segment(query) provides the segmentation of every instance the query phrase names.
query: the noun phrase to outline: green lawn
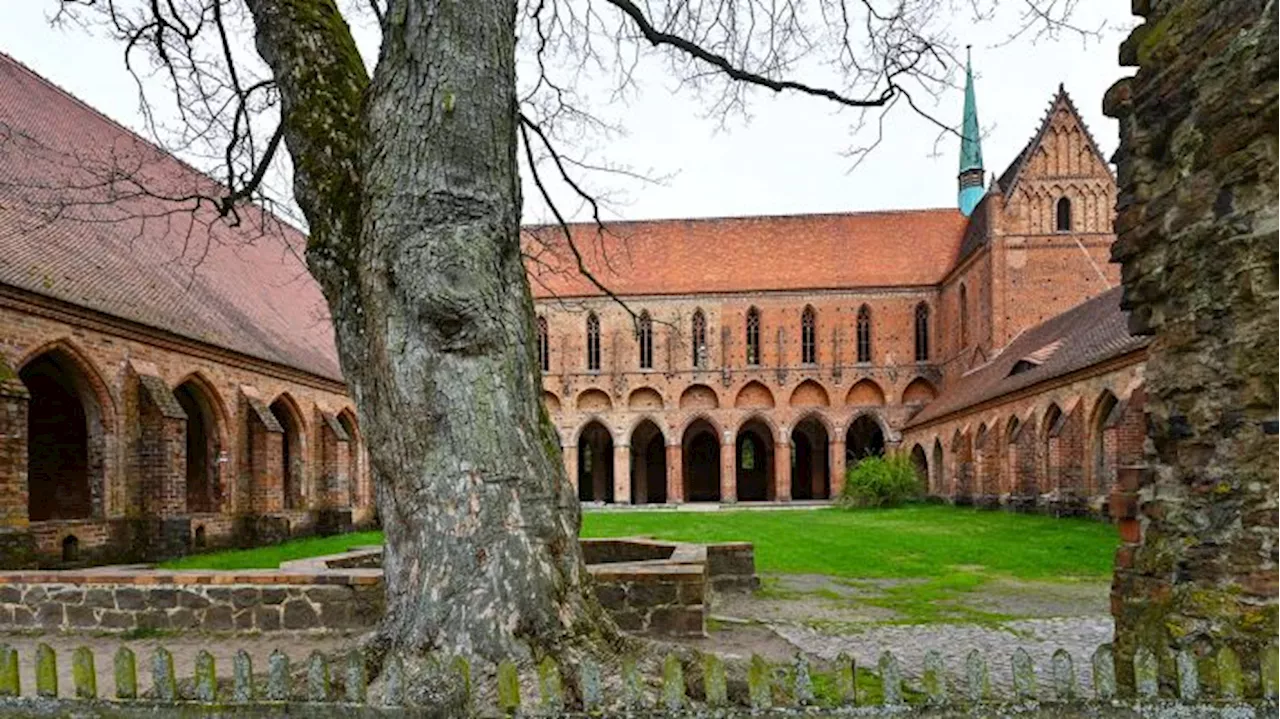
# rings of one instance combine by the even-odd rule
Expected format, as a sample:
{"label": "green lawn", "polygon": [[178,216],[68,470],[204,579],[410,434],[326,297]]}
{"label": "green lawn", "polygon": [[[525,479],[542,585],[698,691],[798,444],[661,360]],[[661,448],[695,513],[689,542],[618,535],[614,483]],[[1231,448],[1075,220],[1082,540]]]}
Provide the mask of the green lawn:
{"label": "green lawn", "polygon": [[282,544],[243,550],[232,550],[193,555],[161,563],[159,567],[165,569],[203,569],[226,570],[277,568],[282,562],[345,552],[357,546],[382,544],[382,534],[378,530],[325,537],[311,537],[293,540]]}
{"label": "green lawn", "polygon": [[[808,573],[850,578],[915,578],[940,579],[962,573],[1030,580],[1069,579],[1102,579],[1110,575],[1117,537],[1114,527],[1094,521],[963,509],[937,505],[916,505],[896,509],[848,511],[829,509],[803,511],[635,512],[586,512],[582,537],[646,536],[696,542],[745,540],[754,543],[757,568],[761,573]],[[190,556],[160,565],[172,569],[224,569],[273,568],[283,561],[345,551],[351,547],[381,542],[379,533],[367,532],[333,537],[302,539],[271,547]]]}

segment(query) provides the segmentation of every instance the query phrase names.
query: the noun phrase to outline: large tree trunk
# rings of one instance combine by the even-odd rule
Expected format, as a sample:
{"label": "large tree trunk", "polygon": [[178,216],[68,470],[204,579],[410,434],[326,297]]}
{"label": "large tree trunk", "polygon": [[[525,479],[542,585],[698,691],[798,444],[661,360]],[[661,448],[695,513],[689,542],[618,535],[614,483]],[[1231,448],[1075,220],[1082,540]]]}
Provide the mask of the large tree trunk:
{"label": "large tree trunk", "polygon": [[351,67],[355,48],[331,0],[252,0],[260,51],[274,70],[286,107],[286,140],[298,170],[297,196],[313,227],[308,260],[330,303],[342,363],[368,442],[385,536],[387,614],[379,629],[379,646],[412,666],[429,653],[464,654],[481,660],[563,658],[613,645],[617,632],[594,598],[576,537],[580,520],[577,503],[562,470],[558,439],[542,405],[533,336],[533,306],[519,249],[520,190],[516,155],[515,4],[507,0],[392,0],[378,66],[366,90],[363,67]]}

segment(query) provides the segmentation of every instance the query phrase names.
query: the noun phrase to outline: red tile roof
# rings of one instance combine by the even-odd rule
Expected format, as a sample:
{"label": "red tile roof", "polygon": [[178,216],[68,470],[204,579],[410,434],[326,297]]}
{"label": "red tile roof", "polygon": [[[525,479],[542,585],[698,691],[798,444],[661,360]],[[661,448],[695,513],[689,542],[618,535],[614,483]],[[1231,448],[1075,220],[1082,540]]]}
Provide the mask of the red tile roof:
{"label": "red tile roof", "polygon": [[[939,282],[956,261],[968,220],[956,208],[899,211],[706,219],[680,219],[607,223],[603,236],[592,223],[571,225],[573,236],[588,268],[610,291],[621,295],[784,290],[931,285]],[[569,297],[598,295],[602,293],[578,273],[563,233],[555,226],[527,228],[525,242],[534,294],[539,297]]]}
{"label": "red tile roof", "polygon": [[[1123,287],[1116,287],[1020,334],[998,355],[949,384],[947,388],[908,422],[907,427],[917,426],[1015,391],[1074,372],[1146,347],[1151,338],[1129,334],[1127,313],[1120,308]],[[1019,361],[1025,361],[1025,371],[1010,374]]]}
{"label": "red tile roof", "polygon": [[118,176],[108,183],[112,170],[144,180],[148,189],[179,197],[197,191],[218,195],[217,187],[210,179],[93,110],[11,58],[0,53],[0,282],[323,377],[342,380],[325,301],[301,259],[307,240],[302,233],[257,210],[246,211],[238,228],[217,221],[207,205],[192,213],[189,204],[181,205],[137,194],[135,187]]}

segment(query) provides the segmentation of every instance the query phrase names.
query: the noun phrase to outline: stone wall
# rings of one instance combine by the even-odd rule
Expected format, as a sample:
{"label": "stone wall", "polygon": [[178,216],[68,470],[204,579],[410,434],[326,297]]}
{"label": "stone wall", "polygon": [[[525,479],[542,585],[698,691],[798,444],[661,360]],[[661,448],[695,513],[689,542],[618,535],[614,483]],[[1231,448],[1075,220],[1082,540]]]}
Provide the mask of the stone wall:
{"label": "stone wall", "polygon": [[382,615],[384,603],[380,577],[328,575],[324,584],[313,584],[314,577],[262,574],[209,573],[168,578],[151,575],[44,576],[33,574],[0,576],[0,630],[103,631],[158,630],[228,632],[265,631],[342,631],[366,629],[375,625]]}
{"label": "stone wall", "polygon": [[1277,4],[1260,0],[1134,0],[1134,12],[1146,19],[1121,46],[1121,63],[1138,68],[1135,76],[1115,84],[1105,98],[1105,112],[1120,120],[1118,219],[1113,257],[1122,264],[1132,331],[1153,335],[1147,367],[1148,469],[1132,478],[1122,533],[1127,541],[1117,557],[1113,599],[1119,656],[1132,658],[1139,644],[1157,647],[1163,684],[1174,682],[1174,655],[1184,650],[1203,662],[1214,643],[1229,643],[1247,657],[1277,636],[1277,263]]}

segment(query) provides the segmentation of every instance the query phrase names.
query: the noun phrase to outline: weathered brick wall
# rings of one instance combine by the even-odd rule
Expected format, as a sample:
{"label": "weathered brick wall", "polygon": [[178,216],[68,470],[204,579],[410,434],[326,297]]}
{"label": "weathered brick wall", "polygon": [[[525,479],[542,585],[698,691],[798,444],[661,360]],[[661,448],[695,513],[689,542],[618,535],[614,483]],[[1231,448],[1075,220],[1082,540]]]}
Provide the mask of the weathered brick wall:
{"label": "weathered brick wall", "polygon": [[[1105,516],[1106,487],[1084,484],[1095,448],[1093,442],[1107,442],[1105,433],[1088,434],[1084,428],[1102,421],[1087,413],[1104,405],[1098,399],[1111,394],[1121,400],[1121,409],[1111,430],[1114,462],[1133,457],[1134,446],[1145,434],[1145,419],[1142,413],[1144,369],[1140,353],[1014,393],[925,424],[905,429],[900,447],[907,452],[919,447],[928,461],[929,487],[942,487],[933,493],[960,503],[999,504],[1021,509],[1036,509],[1057,514],[1088,512]],[[976,444],[978,429],[987,427],[981,447]],[[1057,422],[1051,422],[1056,407],[1067,414]],[[1018,428],[1011,433],[1009,427],[1014,417]]]}
{"label": "weathered brick wall", "polygon": [[[171,391],[193,376],[207,404],[220,455],[213,460],[215,478],[222,482],[219,512],[226,519],[202,522],[210,545],[225,544],[234,524],[230,517],[260,512],[262,503],[254,504],[250,442],[252,418],[244,398],[246,390],[262,397],[267,404],[285,394],[301,409],[302,445],[310,450],[300,458],[308,498],[321,496],[312,487],[324,477],[320,421],[311,421],[320,411],[336,414],[352,407],[340,384],[306,375],[60,305],[54,307],[36,296],[0,298],[0,353],[13,381],[0,379],[5,387],[21,388],[20,371],[29,362],[50,350],[76,373],[75,383],[90,419],[89,459],[94,512],[86,520],[55,520],[29,530],[46,564],[60,561],[62,542],[74,533],[84,556],[95,561],[136,560],[139,542],[173,540],[174,524],[164,528],[145,518],[185,517],[185,413]],[[26,402],[6,391],[0,406],[0,433],[6,438],[0,450],[0,534],[27,533]],[[371,482],[364,476],[354,484],[363,490],[356,499],[361,519],[372,516]],[[267,451],[279,452],[279,432],[258,436]],[[306,531],[314,520],[294,521],[295,530]],[[6,564],[18,554],[0,553]],[[271,465],[271,457],[263,456],[264,466]]]}
{"label": "weathered brick wall", "polygon": [[1133,480],[1135,497],[1133,543],[1121,550],[1112,591],[1119,654],[1130,658],[1139,643],[1157,648],[1164,683],[1174,681],[1173,652],[1186,648],[1202,660],[1216,641],[1235,645],[1243,657],[1277,637],[1277,13],[1275,3],[1258,0],[1140,0],[1132,6],[1145,20],[1121,46],[1121,62],[1138,68],[1135,77],[1117,83],[1106,95],[1105,111],[1120,120],[1118,219],[1114,258],[1122,263],[1132,330],[1153,335],[1147,367],[1148,471]]}

